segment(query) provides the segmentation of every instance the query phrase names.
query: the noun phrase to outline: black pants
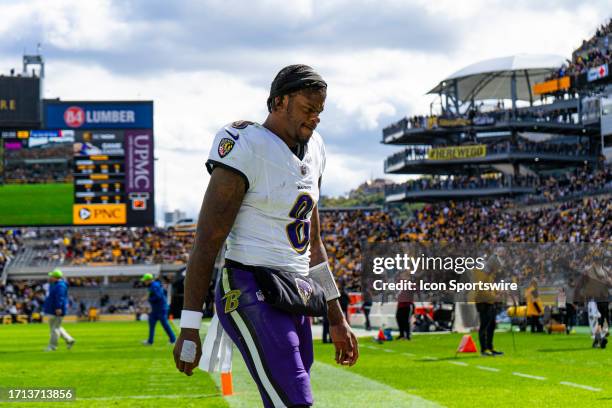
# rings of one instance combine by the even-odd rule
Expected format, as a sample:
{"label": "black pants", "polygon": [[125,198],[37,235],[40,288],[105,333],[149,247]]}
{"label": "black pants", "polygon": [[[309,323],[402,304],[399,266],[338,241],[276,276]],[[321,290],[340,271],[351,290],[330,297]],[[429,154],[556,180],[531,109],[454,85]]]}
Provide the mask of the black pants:
{"label": "black pants", "polygon": [[481,352],[488,350],[493,350],[493,340],[496,323],[495,321],[496,315],[496,309],[494,304],[488,303],[476,303],[477,310],[480,318],[479,335],[479,340]]}
{"label": "black pants", "polygon": [[532,333],[536,332],[540,333],[543,332],[543,325],[542,325],[540,320],[540,316],[529,316],[528,319],[531,330]]}
{"label": "black pants", "polygon": [[362,309],[364,314],[365,320],[365,329],[367,330],[371,330],[371,325],[369,317],[372,305],[372,303],[370,302],[365,302],[363,305]]}
{"label": "black pants", "polygon": [[323,317],[323,326],[322,339],[323,343],[330,343],[331,341],[331,337],[329,331],[329,321],[326,315],[324,316]]}
{"label": "black pants", "polygon": [[576,309],[573,303],[566,303],[566,310],[564,322],[566,326],[566,330],[570,332],[571,328],[575,325],[576,315]]}
{"label": "black pants", "polygon": [[597,307],[601,316],[598,320],[600,326],[603,328],[604,322],[604,320],[608,322],[608,326],[610,326],[610,319],[609,302],[597,302]]}
{"label": "black pants", "polygon": [[399,330],[399,337],[404,338],[411,339],[411,321],[410,323],[411,318],[412,306],[408,306],[406,307],[402,307],[397,309],[396,315],[396,319],[398,324]]}

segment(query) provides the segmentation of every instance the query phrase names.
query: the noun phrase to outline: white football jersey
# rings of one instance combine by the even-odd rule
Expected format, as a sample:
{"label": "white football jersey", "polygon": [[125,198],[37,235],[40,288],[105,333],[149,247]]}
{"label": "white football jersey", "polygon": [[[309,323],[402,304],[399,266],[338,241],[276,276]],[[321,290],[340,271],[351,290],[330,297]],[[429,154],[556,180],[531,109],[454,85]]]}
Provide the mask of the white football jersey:
{"label": "white football jersey", "polygon": [[325,166],[325,150],[321,136],[315,131],[309,141],[302,161],[297,157],[282,139],[263,126],[252,122],[240,121],[226,126],[217,133],[206,164],[209,172],[216,166],[229,167],[243,176],[247,186],[246,193],[227,241],[226,258],[248,265],[263,266],[303,274],[308,274],[310,255],[310,217],[319,197],[319,182]]}

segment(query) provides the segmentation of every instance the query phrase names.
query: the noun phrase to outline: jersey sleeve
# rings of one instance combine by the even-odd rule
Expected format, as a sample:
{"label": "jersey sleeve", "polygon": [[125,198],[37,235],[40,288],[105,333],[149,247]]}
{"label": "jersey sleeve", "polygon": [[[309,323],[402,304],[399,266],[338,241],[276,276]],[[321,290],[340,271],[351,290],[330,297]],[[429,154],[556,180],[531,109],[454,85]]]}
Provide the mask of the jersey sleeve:
{"label": "jersey sleeve", "polygon": [[230,126],[226,126],[219,131],[216,135],[211,148],[206,165],[207,170],[211,174],[215,167],[222,167],[235,172],[242,176],[245,182],[246,190],[255,184],[255,178],[256,172],[253,148],[247,139],[246,134]]}

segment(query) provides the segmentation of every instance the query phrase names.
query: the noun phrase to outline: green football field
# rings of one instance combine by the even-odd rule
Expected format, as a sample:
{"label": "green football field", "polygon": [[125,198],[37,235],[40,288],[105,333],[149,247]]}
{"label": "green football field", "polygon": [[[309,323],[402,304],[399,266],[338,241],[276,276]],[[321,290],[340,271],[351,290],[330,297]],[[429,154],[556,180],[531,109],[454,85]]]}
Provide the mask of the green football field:
{"label": "green football field", "polygon": [[[367,338],[361,338],[361,357],[356,366],[349,368],[336,366],[332,359],[332,345],[315,343],[316,360],[311,373],[316,406],[325,407],[533,407],[612,407],[612,350],[591,349],[589,336],[585,334],[572,335],[515,333],[515,352],[511,333],[497,332],[496,347],[506,352],[504,357],[487,358],[474,354],[463,354],[456,357],[454,351],[461,338],[459,334],[435,335],[416,335],[412,341],[395,341],[378,344]],[[261,407],[257,391],[239,355],[235,355],[233,371],[235,395],[225,398],[220,395],[218,374],[209,375],[198,370],[192,377],[186,377],[175,370],[171,354],[172,349],[159,326],[154,347],[144,347],[139,343],[147,334],[147,324],[140,322],[120,323],[86,323],[66,324],[65,328],[78,340],[73,350],[66,350],[63,343],[55,353],[42,352],[48,339],[47,325],[14,325],[0,326],[0,387],[68,387],[76,389],[77,401],[68,403],[27,404],[28,406],[123,407]]]}
{"label": "green football field", "polygon": [[72,225],[72,211],[74,188],[72,183],[57,183],[55,184],[20,184],[0,185],[0,226],[37,225]]}

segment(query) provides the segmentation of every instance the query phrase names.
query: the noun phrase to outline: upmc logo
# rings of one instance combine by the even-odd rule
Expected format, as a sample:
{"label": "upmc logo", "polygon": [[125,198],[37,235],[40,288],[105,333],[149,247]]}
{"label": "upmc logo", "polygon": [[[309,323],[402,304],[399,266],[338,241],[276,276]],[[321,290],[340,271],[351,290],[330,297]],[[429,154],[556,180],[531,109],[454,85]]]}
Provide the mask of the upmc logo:
{"label": "upmc logo", "polygon": [[73,223],[76,225],[92,225],[115,224],[125,224],[127,221],[127,213],[125,204],[95,204],[89,205],[75,204],[73,207]]}
{"label": "upmc logo", "polygon": [[68,127],[77,128],[83,125],[85,121],[85,111],[81,108],[77,106],[68,107],[64,113],[64,120]]}
{"label": "upmc logo", "polygon": [[153,174],[153,136],[150,130],[145,130],[141,131],[126,131],[125,135],[126,139],[126,192],[131,193],[153,193],[153,185],[154,181]]}

